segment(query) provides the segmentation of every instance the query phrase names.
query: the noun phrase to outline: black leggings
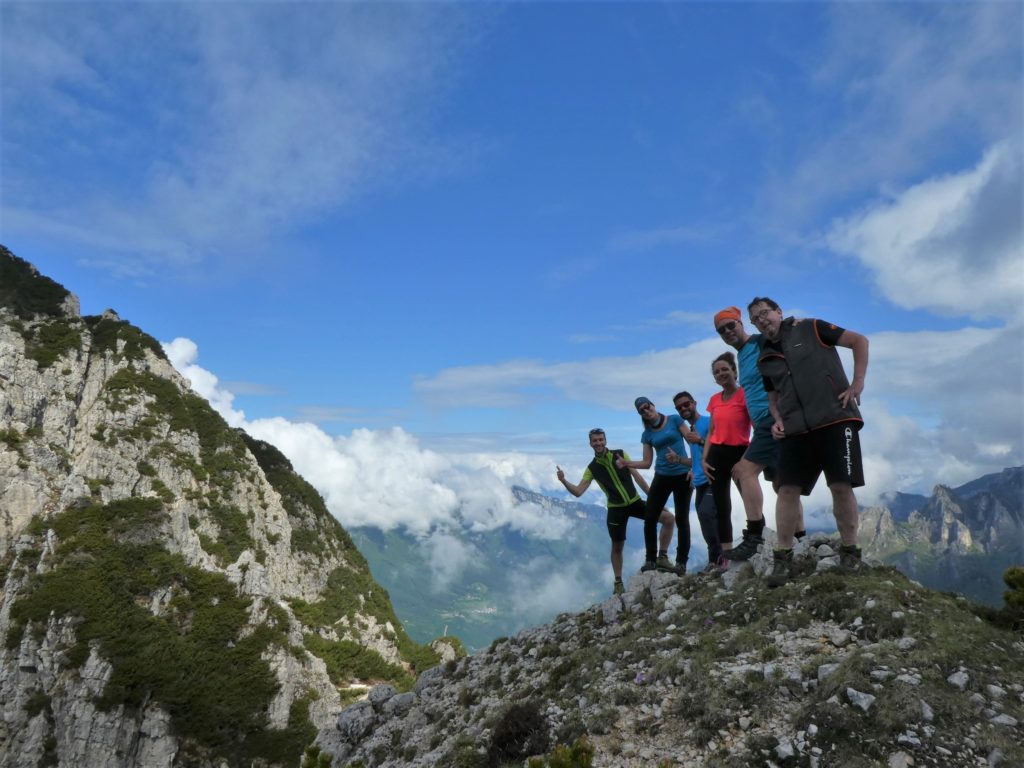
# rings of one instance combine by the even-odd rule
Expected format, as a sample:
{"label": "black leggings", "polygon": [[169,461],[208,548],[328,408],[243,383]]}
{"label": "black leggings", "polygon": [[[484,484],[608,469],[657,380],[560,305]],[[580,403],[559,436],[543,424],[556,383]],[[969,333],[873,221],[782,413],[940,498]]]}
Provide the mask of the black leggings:
{"label": "black leggings", "polygon": [[709,563],[716,563],[722,551],[721,540],[719,534],[719,526],[715,504],[710,484],[706,483],[695,488],[695,503],[698,519],[703,537],[707,545]]}
{"label": "black leggings", "polygon": [[647,498],[644,534],[647,560],[652,561],[656,559],[658,542],[657,531],[657,522],[669,496],[673,496],[676,514],[676,522],[678,533],[677,553],[676,558],[677,562],[687,562],[690,545],[689,507],[692,490],[687,474],[665,475],[655,473]]}
{"label": "black leggings", "polygon": [[712,468],[711,488],[717,514],[719,537],[720,543],[731,543],[733,539],[731,516],[732,507],[731,500],[732,469],[743,457],[748,445],[734,445],[712,444],[706,454],[708,466]]}

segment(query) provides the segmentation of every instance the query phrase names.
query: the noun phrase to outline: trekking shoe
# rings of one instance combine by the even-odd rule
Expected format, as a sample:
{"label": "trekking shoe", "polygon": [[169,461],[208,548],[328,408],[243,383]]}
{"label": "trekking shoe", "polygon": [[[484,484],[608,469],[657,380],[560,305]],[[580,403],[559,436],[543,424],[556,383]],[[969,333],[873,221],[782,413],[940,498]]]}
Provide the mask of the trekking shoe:
{"label": "trekking shoe", "polygon": [[762,536],[750,533],[748,529],[744,529],[742,535],[742,540],[740,544],[732,549],[723,552],[723,555],[726,559],[736,561],[747,561],[756,554],[760,546],[764,541]]}
{"label": "trekking shoe", "polygon": [[663,555],[658,557],[655,563],[655,566],[658,571],[678,574],[680,573],[675,566],[667,557]]}
{"label": "trekking shoe", "polygon": [[728,570],[729,566],[729,560],[725,558],[724,553],[718,557],[714,566],[718,574],[724,573]]}
{"label": "trekking shoe", "polygon": [[793,549],[781,550],[776,549],[773,555],[773,567],[772,571],[765,579],[767,586],[771,588],[775,588],[787,584],[792,576],[793,560]]}
{"label": "trekking shoe", "polygon": [[679,561],[677,560],[675,564],[675,570],[678,575],[683,576],[686,574],[687,568],[687,561]]}
{"label": "trekking shoe", "polygon": [[653,560],[646,560],[644,564],[640,567],[640,573],[656,570],[657,566],[656,562]]}
{"label": "trekking shoe", "polygon": [[700,571],[701,575],[718,575],[719,571],[717,562],[710,562]]}
{"label": "trekking shoe", "polygon": [[862,553],[861,548],[855,545],[844,545],[840,546],[839,550],[840,562],[840,569],[846,572],[856,572],[864,569],[865,565],[862,559]]}
{"label": "trekking shoe", "polygon": [[620,580],[615,580],[613,588],[613,595],[619,595],[624,594],[624,583]]}

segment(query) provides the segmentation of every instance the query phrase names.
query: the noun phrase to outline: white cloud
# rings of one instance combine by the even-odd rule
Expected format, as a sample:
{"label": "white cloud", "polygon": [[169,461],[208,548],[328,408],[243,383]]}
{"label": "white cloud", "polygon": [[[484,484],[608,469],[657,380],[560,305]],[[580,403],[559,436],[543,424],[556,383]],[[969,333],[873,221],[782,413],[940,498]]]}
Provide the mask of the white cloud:
{"label": "white cloud", "polygon": [[[507,407],[520,405],[537,396],[538,392],[552,392],[567,400],[591,402],[613,409],[632,410],[633,399],[642,393],[659,404],[669,408],[671,396],[681,387],[701,389],[704,382],[711,386],[710,363],[725,347],[719,339],[706,339],[683,348],[644,353],[636,356],[600,357],[569,363],[548,363],[528,360],[512,361],[490,366],[469,366],[444,369],[432,377],[420,376],[415,379],[413,387],[429,404],[442,407],[464,405]],[[669,382],[653,388],[650,382]]]}
{"label": "white cloud", "polygon": [[[102,251],[91,261],[126,274],[145,274],[156,262],[188,265],[266,247],[266,240],[314,219],[379,185],[445,170],[460,163],[429,130],[430,106],[444,94],[457,52],[475,39],[460,10],[420,4],[144,4],[125,9],[97,4],[4,6],[3,44],[5,148],[4,228],[66,238]],[[53,166],[41,165],[33,143],[59,131],[60,141],[47,144]],[[93,173],[65,174],[72,161],[95,169]]]}
{"label": "white cloud", "polygon": [[466,567],[479,559],[479,553],[465,540],[444,531],[435,530],[420,544],[426,553],[426,558],[431,570],[432,588],[438,591],[448,589],[460,576]]}
{"label": "white cloud", "polygon": [[546,620],[551,616],[562,611],[580,609],[594,601],[596,595],[605,593],[607,589],[606,582],[610,578],[606,563],[602,563],[600,574],[593,568],[584,563],[557,563],[547,558],[537,558],[509,573],[509,580],[512,587],[509,591],[513,601],[510,609],[527,624]]}
{"label": "white cloud", "polygon": [[[955,484],[1024,461],[1024,351],[1018,326],[997,328],[967,327],[952,331],[887,332],[872,334],[863,412],[867,425],[862,435],[868,484],[861,494],[869,500],[888,490],[929,490],[933,483]],[[705,340],[684,347],[630,357],[596,358],[577,363],[513,363],[442,370],[434,378],[417,381],[417,389],[431,404],[466,403],[483,391],[494,405],[528,401],[547,388],[566,400],[629,412],[634,395],[647,392],[659,406],[667,404],[675,389],[652,392],[648,382],[680,381],[703,402],[702,392],[714,392],[707,364],[721,349],[721,341]],[[827,490],[822,482],[806,505],[810,509],[829,503]],[[542,471],[534,488],[549,487]],[[848,351],[841,350],[848,370],[852,369]]]}
{"label": "white cloud", "polygon": [[[505,526],[537,538],[559,538],[567,533],[572,522],[530,503],[518,503],[510,491],[513,484],[533,488],[553,488],[555,459],[549,455],[471,452],[444,454],[421,447],[417,439],[400,428],[381,430],[356,429],[347,436],[332,437],[312,423],[296,423],[280,417],[247,421],[243,412],[233,408],[233,394],[224,389],[216,376],[197,364],[198,348],[190,339],[178,338],[163,346],[175,368],[190,380],[194,390],[208,401],[232,426],[241,427],[255,437],[272,443],[289,458],[297,470],[322,493],[330,510],[345,526],[371,526],[385,530],[400,527],[425,540],[433,554],[452,549],[443,532],[460,527],[472,532],[484,532]],[[458,574],[462,560],[455,555],[450,570],[440,572],[441,582]]]}
{"label": "white cloud", "polygon": [[163,345],[164,350],[175,369],[189,380],[193,389],[197,393],[209,401],[214,408],[233,427],[241,427],[245,422],[244,412],[233,409],[234,394],[221,386],[217,377],[212,373],[196,364],[198,357],[198,347],[191,339],[179,337]]}
{"label": "white cloud", "polygon": [[981,3],[871,4],[833,3],[826,8],[829,27],[816,57],[802,56],[799,63],[810,72],[809,84],[815,97],[804,115],[789,115],[810,128],[795,145],[796,156],[786,156],[768,189],[765,223],[777,225],[783,232],[793,229],[791,223],[840,200],[851,200],[865,192],[873,194],[886,185],[903,182],[939,164],[949,167],[952,146],[986,146],[1019,134],[1022,129],[1022,95],[1020,73],[1022,13],[1020,3]]}
{"label": "white cloud", "polygon": [[829,245],[838,252],[854,256],[873,272],[877,286],[893,304],[911,309],[923,308],[944,315],[968,315],[975,318],[996,317],[1012,321],[1024,320],[1024,184],[1024,166],[1019,143],[1004,142],[989,149],[975,169],[932,179],[910,187],[891,200],[874,204],[860,213],[835,223],[828,238]]}

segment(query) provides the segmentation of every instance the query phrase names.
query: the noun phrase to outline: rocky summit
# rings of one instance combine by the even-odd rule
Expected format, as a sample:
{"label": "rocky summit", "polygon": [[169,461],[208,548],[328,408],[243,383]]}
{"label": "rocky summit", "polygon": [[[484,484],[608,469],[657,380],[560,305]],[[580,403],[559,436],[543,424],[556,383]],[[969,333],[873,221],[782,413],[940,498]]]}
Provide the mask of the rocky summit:
{"label": "rocky summit", "polygon": [[413,691],[398,694],[392,686],[373,687],[367,699],[347,708],[332,727],[323,730],[307,759],[343,768],[379,766],[655,766],[1024,766],[1024,641],[1019,631],[993,624],[985,610],[957,596],[930,591],[887,566],[870,566],[849,574],[840,570],[836,541],[817,533],[796,548],[796,579],[777,589],[767,589],[763,577],[772,565],[764,553],[724,573],[684,576],[651,572],[630,578],[626,591],[586,610],[493,642],[488,649],[421,674]]}

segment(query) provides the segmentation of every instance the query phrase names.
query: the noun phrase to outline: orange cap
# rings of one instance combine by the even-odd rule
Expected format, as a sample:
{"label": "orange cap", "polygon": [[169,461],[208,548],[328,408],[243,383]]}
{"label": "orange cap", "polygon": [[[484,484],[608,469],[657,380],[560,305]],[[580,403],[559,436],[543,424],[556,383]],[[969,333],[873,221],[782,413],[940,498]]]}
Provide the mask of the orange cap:
{"label": "orange cap", "polygon": [[742,316],[741,311],[738,307],[732,306],[719,311],[714,317],[714,327],[717,329],[724,320],[733,320],[742,322]]}

